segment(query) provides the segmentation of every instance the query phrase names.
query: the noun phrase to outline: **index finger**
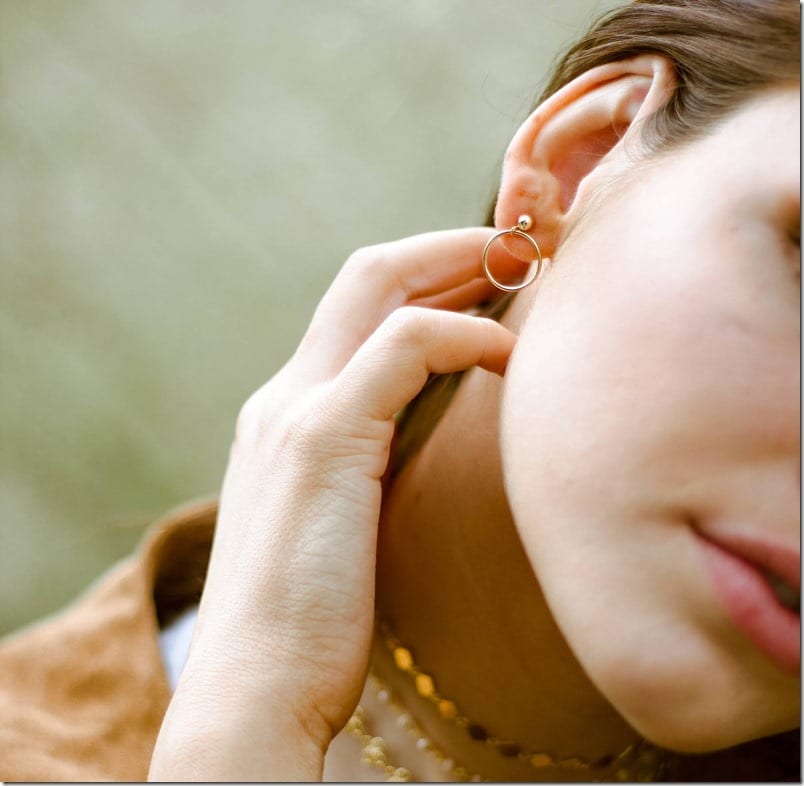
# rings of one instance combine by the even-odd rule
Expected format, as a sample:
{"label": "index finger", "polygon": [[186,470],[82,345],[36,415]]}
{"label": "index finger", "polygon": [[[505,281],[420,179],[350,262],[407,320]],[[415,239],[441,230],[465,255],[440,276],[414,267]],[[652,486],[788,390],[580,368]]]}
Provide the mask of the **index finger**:
{"label": "index finger", "polygon": [[[461,287],[483,275],[481,256],[484,245],[496,230],[486,226],[430,232],[359,250],[347,261],[320,303],[294,360],[312,381],[329,378],[338,373],[365,341],[394,310],[412,301],[434,296]],[[507,265],[514,272],[522,263],[504,253],[495,268],[505,271]]]}

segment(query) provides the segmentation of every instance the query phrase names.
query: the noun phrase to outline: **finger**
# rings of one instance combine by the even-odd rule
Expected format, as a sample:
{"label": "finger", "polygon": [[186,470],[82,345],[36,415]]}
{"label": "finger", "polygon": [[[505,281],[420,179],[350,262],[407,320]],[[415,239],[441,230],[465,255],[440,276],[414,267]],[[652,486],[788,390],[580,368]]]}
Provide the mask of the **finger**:
{"label": "finger", "polygon": [[448,291],[440,294],[414,300],[408,304],[412,306],[458,311],[490,301],[500,295],[500,291],[485,279],[477,279]]}
{"label": "finger", "polygon": [[444,311],[413,307],[401,308],[387,319],[353,356],[336,380],[338,390],[343,391],[342,404],[345,411],[377,420],[387,420],[413,399],[425,384],[429,374],[454,372],[477,366],[502,375],[516,341],[514,334],[492,320]]}
{"label": "finger", "polygon": [[[428,233],[361,250],[351,257],[337,277],[319,305],[294,361],[311,382],[326,379],[338,373],[362,344],[394,310],[414,300],[434,296],[461,286],[483,275],[481,259],[482,249],[495,230],[482,227]],[[495,263],[501,271],[514,271],[522,264],[494,246],[500,257]]]}

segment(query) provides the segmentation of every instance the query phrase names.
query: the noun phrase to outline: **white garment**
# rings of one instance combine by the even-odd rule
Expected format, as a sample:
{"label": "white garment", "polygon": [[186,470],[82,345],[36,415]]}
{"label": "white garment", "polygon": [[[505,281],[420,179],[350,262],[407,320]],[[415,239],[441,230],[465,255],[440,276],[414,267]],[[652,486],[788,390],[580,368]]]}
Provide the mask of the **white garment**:
{"label": "white garment", "polygon": [[171,691],[175,691],[178,681],[187,659],[190,644],[198,612],[198,606],[192,606],[187,609],[159,633],[159,644]]}

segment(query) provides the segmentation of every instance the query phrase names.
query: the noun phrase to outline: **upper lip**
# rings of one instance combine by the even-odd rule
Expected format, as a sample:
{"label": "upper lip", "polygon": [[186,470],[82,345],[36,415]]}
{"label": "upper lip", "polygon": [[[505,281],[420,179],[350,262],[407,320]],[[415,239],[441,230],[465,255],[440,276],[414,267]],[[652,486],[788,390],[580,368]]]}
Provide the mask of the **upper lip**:
{"label": "upper lip", "polygon": [[750,563],[759,569],[770,572],[789,585],[796,591],[800,593],[801,575],[801,563],[800,550],[784,546],[741,533],[704,532],[699,530],[699,534],[717,546]]}

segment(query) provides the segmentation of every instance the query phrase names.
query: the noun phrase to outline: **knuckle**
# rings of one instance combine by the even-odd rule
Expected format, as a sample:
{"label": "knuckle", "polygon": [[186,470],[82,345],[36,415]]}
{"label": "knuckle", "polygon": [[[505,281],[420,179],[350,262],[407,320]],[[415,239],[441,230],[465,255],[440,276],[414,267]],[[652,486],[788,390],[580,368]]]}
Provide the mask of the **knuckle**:
{"label": "knuckle", "polygon": [[418,353],[425,348],[440,343],[444,332],[443,313],[439,311],[422,307],[415,307],[409,306],[400,308],[389,317],[388,333],[386,337],[387,342],[398,349],[408,348]]}
{"label": "knuckle", "polygon": [[323,436],[327,432],[322,418],[315,410],[300,406],[285,412],[277,412],[262,405],[259,396],[253,396],[243,405],[238,416],[233,451],[242,456],[270,456],[280,462],[285,462],[297,467],[306,463],[320,448]]}
{"label": "knuckle", "polygon": [[304,455],[308,454],[319,446],[323,429],[320,424],[320,419],[314,411],[301,418],[297,417],[288,420],[283,426],[281,440],[281,447],[285,450],[292,450]]}
{"label": "knuckle", "polygon": [[378,244],[359,248],[350,254],[344,266],[344,271],[348,273],[359,274],[363,274],[368,271],[379,266],[383,256],[382,245]]}
{"label": "knuckle", "polygon": [[271,392],[263,388],[257,391],[244,402],[237,416],[235,434],[230,451],[230,460],[235,459],[241,462],[256,462],[255,466],[267,463],[272,467],[271,472],[286,473],[309,480],[311,471],[317,468],[322,472],[329,466],[334,453],[338,452],[345,426],[331,395],[325,390],[307,390],[294,403],[285,399],[279,403],[272,400]]}
{"label": "knuckle", "polygon": [[288,401],[297,401],[302,398],[297,380],[293,372],[293,358],[291,358],[274,376],[250,395],[243,403],[238,411],[235,423],[235,444],[253,444],[264,441],[268,433],[277,429],[286,410]]}
{"label": "knuckle", "polygon": [[286,413],[282,420],[280,441],[282,449],[289,449],[296,453],[307,455],[316,453],[322,449],[327,437],[332,431],[334,426],[332,414],[329,407],[321,400],[308,400],[298,407],[294,408]]}
{"label": "knuckle", "polygon": [[254,392],[242,405],[237,416],[235,428],[235,443],[241,445],[250,443],[258,439],[264,428],[267,415],[263,400],[262,389]]}
{"label": "knuckle", "polygon": [[378,244],[358,249],[350,256],[345,265],[343,271],[348,278],[364,285],[367,281],[374,287],[378,287],[383,290],[396,291],[402,291],[408,298],[410,294],[408,285],[399,275],[394,265],[390,263],[389,244]]}
{"label": "knuckle", "polygon": [[385,328],[392,339],[407,341],[420,339],[431,331],[434,312],[425,308],[410,306],[405,306],[397,309],[389,315],[385,322]]}

